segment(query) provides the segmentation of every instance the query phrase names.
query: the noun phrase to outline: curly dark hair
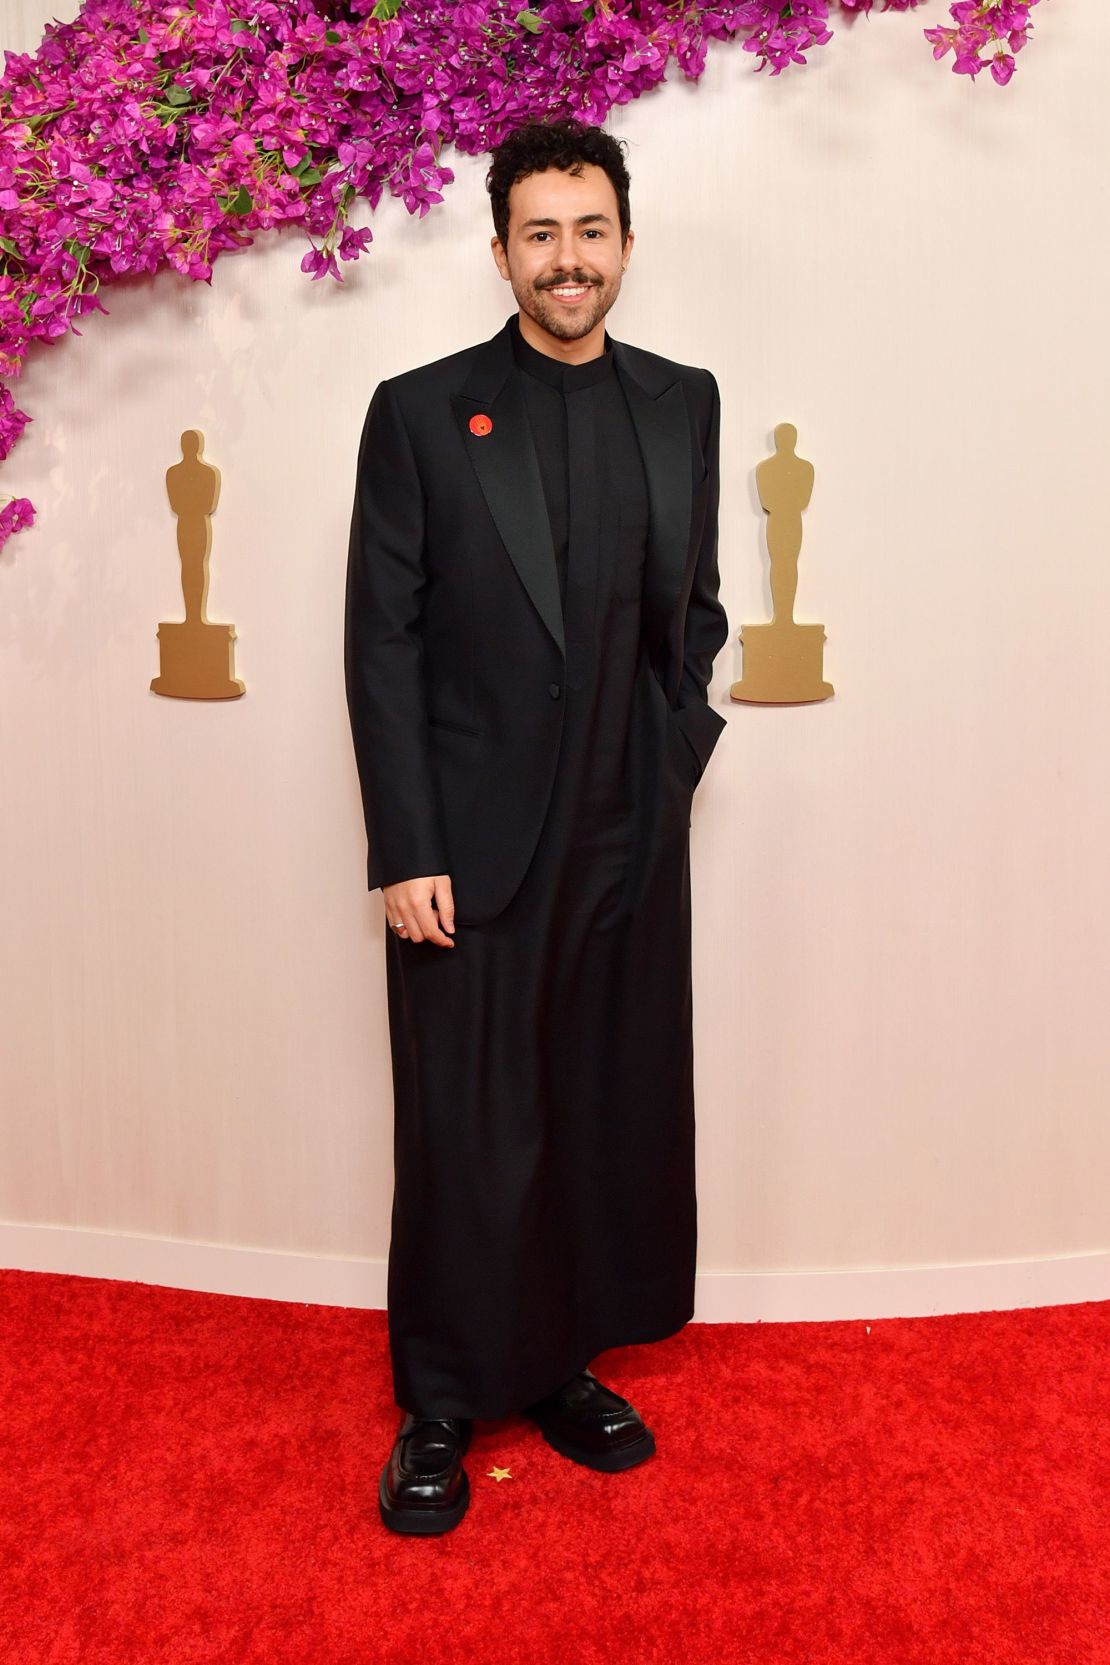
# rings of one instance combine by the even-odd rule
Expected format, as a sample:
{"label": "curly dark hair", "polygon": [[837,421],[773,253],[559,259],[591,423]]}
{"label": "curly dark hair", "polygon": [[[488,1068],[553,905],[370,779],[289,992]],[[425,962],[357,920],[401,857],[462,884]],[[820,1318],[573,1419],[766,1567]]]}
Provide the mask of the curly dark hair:
{"label": "curly dark hair", "polygon": [[579,174],[583,164],[595,164],[604,170],[613,184],[618,204],[622,247],[630,227],[629,191],[630,179],[624,160],[625,141],[618,140],[598,127],[590,126],[571,118],[546,122],[527,122],[513,131],[494,148],[485,183],[490,199],[496,234],[503,247],[507,247],[509,232],[509,196],[512,185],[526,176],[552,168]]}

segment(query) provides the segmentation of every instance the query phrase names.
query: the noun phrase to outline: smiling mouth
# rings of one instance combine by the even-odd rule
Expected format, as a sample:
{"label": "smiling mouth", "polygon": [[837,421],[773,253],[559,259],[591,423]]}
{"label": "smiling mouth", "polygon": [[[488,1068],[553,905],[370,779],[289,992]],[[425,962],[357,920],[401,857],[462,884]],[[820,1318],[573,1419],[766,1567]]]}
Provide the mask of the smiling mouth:
{"label": "smiling mouth", "polygon": [[553,295],[564,304],[573,304],[588,294],[593,285],[589,284],[547,286],[545,292]]}

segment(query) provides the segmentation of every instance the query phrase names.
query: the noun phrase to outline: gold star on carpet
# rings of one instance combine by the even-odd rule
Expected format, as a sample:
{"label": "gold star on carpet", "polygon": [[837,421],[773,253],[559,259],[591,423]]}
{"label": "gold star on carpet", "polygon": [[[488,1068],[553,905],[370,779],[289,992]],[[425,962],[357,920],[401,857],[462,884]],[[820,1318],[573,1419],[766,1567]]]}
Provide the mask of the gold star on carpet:
{"label": "gold star on carpet", "polygon": [[490,1471],[486,1471],[488,1476],[499,1482],[502,1480],[512,1477],[510,1469],[506,1468],[500,1468],[495,1465]]}

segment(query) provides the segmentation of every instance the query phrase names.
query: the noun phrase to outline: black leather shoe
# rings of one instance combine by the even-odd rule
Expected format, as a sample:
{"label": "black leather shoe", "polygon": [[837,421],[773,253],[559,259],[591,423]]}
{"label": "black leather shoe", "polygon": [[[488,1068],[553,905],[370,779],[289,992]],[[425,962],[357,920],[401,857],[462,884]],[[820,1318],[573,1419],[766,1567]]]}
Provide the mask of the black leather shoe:
{"label": "black leather shoe", "polygon": [[379,1480],[379,1501],[381,1517],[386,1526],[400,1533],[423,1535],[441,1534],[459,1524],[469,1504],[469,1481],[461,1459],[470,1445],[473,1429],[471,1418],[422,1418],[405,1411],[389,1460]]}
{"label": "black leather shoe", "polygon": [[525,1407],[522,1414],[538,1424],[547,1442],[560,1454],[594,1469],[611,1472],[627,1469],[650,1457],[656,1451],[655,1439],[628,1400],[607,1388],[586,1368],[557,1391]]}

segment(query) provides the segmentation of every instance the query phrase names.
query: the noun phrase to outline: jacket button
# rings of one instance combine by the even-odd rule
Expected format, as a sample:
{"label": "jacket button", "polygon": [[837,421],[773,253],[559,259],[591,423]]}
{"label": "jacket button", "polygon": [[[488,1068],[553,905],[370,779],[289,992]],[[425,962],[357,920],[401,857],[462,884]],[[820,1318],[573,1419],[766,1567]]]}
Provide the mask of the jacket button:
{"label": "jacket button", "polygon": [[558,698],[560,694],[560,684],[553,682],[549,684],[549,693],[553,699]]}

